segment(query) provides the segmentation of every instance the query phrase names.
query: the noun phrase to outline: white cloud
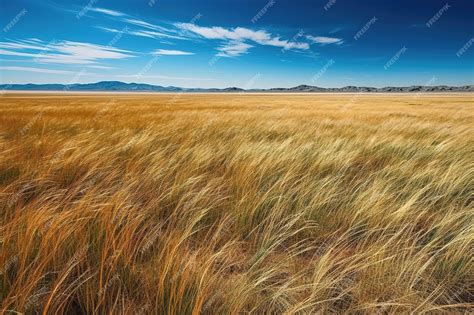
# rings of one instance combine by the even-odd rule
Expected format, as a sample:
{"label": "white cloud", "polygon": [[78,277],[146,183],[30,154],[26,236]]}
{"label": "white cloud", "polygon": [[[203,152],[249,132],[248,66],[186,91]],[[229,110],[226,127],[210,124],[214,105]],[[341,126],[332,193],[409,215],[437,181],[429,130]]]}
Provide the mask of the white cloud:
{"label": "white cloud", "polygon": [[144,37],[153,38],[157,37],[158,33],[153,31],[140,30],[138,31],[128,31],[127,34]]}
{"label": "white cloud", "polygon": [[33,58],[38,56],[38,54],[30,53],[19,52],[15,51],[0,49],[0,55],[18,56],[25,57],[31,57]]}
{"label": "white cloud", "polygon": [[263,30],[255,31],[245,28],[239,27],[232,29],[228,29],[221,27],[202,27],[194,24],[188,23],[179,23],[175,25],[181,29],[194,33],[208,39],[231,40],[235,41],[239,41],[250,40],[259,43],[265,43],[270,41],[273,39],[270,34]]}
{"label": "white cloud", "polygon": [[249,49],[253,47],[253,46],[242,42],[234,41],[226,44],[218,48],[219,54],[218,52],[217,56],[222,57],[236,57],[241,55],[247,53]]}
{"label": "white cloud", "polygon": [[0,70],[7,71],[15,71],[32,72],[36,73],[55,74],[72,74],[76,73],[72,71],[60,70],[56,70],[39,68],[29,67],[28,67],[27,67],[5,66],[7,67],[0,67]]}
{"label": "white cloud", "polygon": [[235,47],[234,52],[234,56],[239,55],[247,51],[250,47],[245,46],[245,41],[251,41],[258,44],[283,48],[287,50],[297,49],[298,50],[309,50],[309,43],[297,42],[281,39],[281,37],[272,35],[266,31],[262,30],[255,31],[247,28],[239,27],[229,29],[221,27],[203,27],[189,23],[177,23],[176,26],[180,29],[208,39],[221,40],[229,41],[229,43],[222,47],[230,49],[232,51],[231,47]]}
{"label": "white cloud", "polygon": [[300,50],[308,50],[310,47],[308,43],[302,42],[296,42],[292,41],[280,40],[280,38],[273,38],[266,43],[264,44],[279,47],[281,47],[286,50],[291,50],[295,49]]}
{"label": "white cloud", "polygon": [[35,61],[42,63],[75,64],[95,64],[97,61],[111,59],[109,60],[129,58],[133,56],[130,51],[123,50],[112,47],[80,42],[66,41],[53,42],[47,45],[33,45],[20,41],[18,42],[0,42],[0,48],[8,48],[6,49],[0,49],[0,55],[6,55],[27,57],[31,57]]}
{"label": "white cloud", "polygon": [[94,26],[97,28],[103,30],[107,32],[114,33],[119,33],[123,31],[120,30],[111,28],[100,26]]}
{"label": "white cloud", "polygon": [[37,42],[41,43],[43,41],[37,38],[29,38],[24,41],[30,41]]}
{"label": "white cloud", "polygon": [[113,67],[106,66],[96,65],[95,65],[86,66],[89,68],[102,69],[116,69]]}
{"label": "white cloud", "polygon": [[167,33],[149,30],[141,29],[143,30],[130,30],[127,25],[127,27],[121,30],[105,27],[99,26],[95,26],[98,28],[107,32],[114,33],[123,33],[131,35],[144,37],[151,38],[164,38],[175,39],[186,40],[186,38],[172,34],[167,34]]}
{"label": "white cloud", "polygon": [[110,32],[117,33],[121,32],[132,35],[145,37],[152,38],[166,38],[186,40],[186,38],[179,36],[178,32],[174,27],[170,28],[150,23],[130,16],[126,14],[121,12],[103,8],[90,8],[90,12],[91,11],[102,13],[113,17],[111,18],[124,23],[133,25],[137,29],[128,29],[128,25],[125,29],[125,31],[106,27],[97,26],[97,28]]}
{"label": "white cloud", "polygon": [[159,31],[168,33],[169,32],[173,32],[173,30],[157,25],[146,22],[141,20],[129,18],[124,18],[123,21],[130,24],[153,30],[157,30]]}
{"label": "white cloud", "polygon": [[147,28],[153,29],[157,29],[157,26],[156,26],[152,24],[141,20],[135,19],[130,19],[128,18],[123,20],[126,22],[134,25],[141,26]]}
{"label": "white cloud", "polygon": [[178,50],[174,50],[158,49],[159,50],[155,50],[152,54],[157,55],[192,55],[195,53],[183,51]]}
{"label": "white cloud", "polygon": [[141,30],[137,30],[139,31],[128,31],[127,33],[131,35],[141,36],[145,37],[154,38],[164,38],[181,39],[185,39],[185,38],[178,36],[167,34],[155,31]]}
{"label": "white cloud", "polygon": [[79,42],[68,41],[64,41],[52,46],[59,52],[77,58],[86,60],[105,59],[122,59],[127,57],[131,57],[131,55],[127,55],[128,51],[118,49],[113,47]]}
{"label": "white cloud", "polygon": [[88,10],[92,11],[105,14],[108,15],[117,17],[120,16],[124,16],[125,14],[121,12],[116,11],[102,8],[91,8]]}
{"label": "white cloud", "polygon": [[307,35],[306,37],[310,40],[315,43],[322,44],[342,44],[343,42],[343,40],[339,38],[326,37],[320,36],[316,36]]}
{"label": "white cloud", "polygon": [[41,45],[35,44],[31,44],[25,41],[26,42],[0,42],[0,48],[11,49],[21,49],[40,50],[46,50],[50,48]]}
{"label": "white cloud", "polygon": [[251,43],[268,46],[278,47],[287,50],[309,50],[310,46],[306,37],[300,37],[306,41],[296,41],[296,38],[289,40],[283,39],[264,30],[254,30],[242,27],[231,28],[227,28],[215,26],[211,27],[205,27],[199,26],[193,23],[175,23],[172,28],[153,24],[139,19],[126,17],[119,20],[131,24],[139,29],[128,29],[120,31],[116,29],[97,26],[103,30],[115,33],[124,32],[131,35],[152,38],[161,38],[187,40],[194,38],[203,38],[213,40],[220,40],[225,43],[217,49],[217,55],[223,57],[233,57],[245,54],[252,47]]}

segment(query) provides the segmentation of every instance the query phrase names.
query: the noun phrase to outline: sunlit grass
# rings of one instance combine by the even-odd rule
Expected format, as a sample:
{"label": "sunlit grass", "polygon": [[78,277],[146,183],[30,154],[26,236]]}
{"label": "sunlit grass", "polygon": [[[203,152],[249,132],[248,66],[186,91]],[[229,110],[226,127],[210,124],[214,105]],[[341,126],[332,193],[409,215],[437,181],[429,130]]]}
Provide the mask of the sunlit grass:
{"label": "sunlit grass", "polygon": [[473,104],[471,95],[312,95],[84,95],[80,96],[7,94],[0,99],[0,221],[0,298],[3,311],[78,314],[82,313],[179,314],[362,312],[468,312],[473,310],[474,168]]}

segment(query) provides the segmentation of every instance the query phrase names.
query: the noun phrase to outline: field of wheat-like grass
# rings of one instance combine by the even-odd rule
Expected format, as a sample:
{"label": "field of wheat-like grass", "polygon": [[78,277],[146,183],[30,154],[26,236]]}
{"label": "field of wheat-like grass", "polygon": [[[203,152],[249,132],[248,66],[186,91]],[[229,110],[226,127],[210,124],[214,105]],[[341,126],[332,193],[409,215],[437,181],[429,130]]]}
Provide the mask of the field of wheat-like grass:
{"label": "field of wheat-like grass", "polygon": [[474,107],[472,94],[432,95],[196,95],[82,94],[73,96],[61,94],[6,94],[0,98],[0,297],[3,312],[88,314],[231,314],[246,313],[265,314],[449,312],[473,312],[474,290],[474,208]]}

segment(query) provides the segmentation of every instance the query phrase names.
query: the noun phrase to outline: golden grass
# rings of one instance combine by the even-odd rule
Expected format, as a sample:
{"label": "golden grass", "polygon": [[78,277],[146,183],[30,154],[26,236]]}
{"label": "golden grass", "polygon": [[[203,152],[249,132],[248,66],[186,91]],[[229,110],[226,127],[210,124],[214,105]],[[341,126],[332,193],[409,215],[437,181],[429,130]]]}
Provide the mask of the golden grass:
{"label": "golden grass", "polygon": [[0,296],[2,311],[35,313],[190,314],[285,313],[289,314],[328,313],[472,312],[474,295],[473,241],[474,147],[472,94],[434,95],[161,95],[92,95],[8,94],[0,98],[0,209],[1,213]]}

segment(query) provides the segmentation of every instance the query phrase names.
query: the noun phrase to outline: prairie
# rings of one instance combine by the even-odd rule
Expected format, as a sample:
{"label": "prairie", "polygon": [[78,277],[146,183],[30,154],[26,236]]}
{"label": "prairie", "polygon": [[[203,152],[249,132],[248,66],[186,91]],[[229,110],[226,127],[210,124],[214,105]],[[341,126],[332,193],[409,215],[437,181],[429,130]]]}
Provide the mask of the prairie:
{"label": "prairie", "polygon": [[389,313],[468,313],[474,311],[473,224],[474,167],[473,94],[316,94],[312,95],[176,94],[7,94],[0,97],[0,302],[2,312],[89,314],[233,314]]}

